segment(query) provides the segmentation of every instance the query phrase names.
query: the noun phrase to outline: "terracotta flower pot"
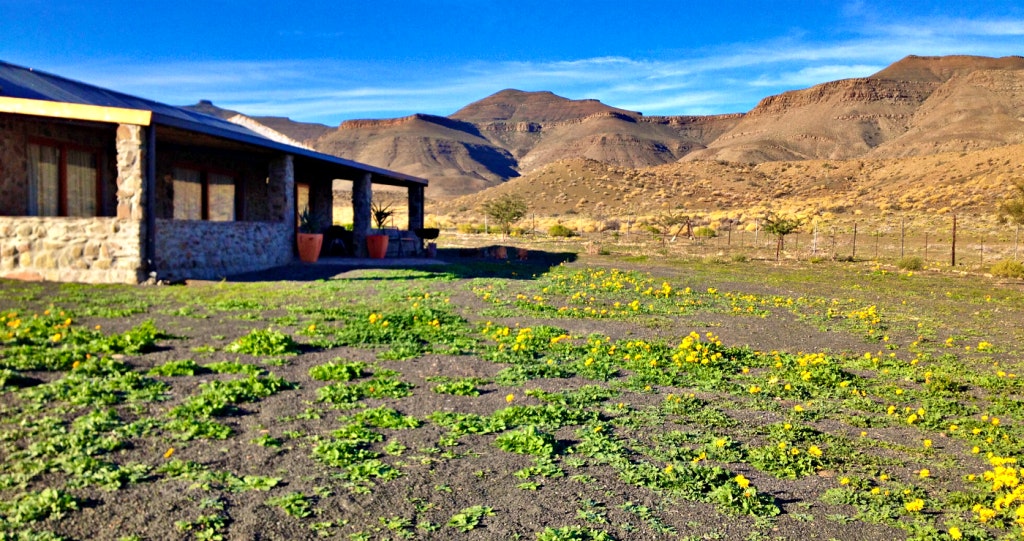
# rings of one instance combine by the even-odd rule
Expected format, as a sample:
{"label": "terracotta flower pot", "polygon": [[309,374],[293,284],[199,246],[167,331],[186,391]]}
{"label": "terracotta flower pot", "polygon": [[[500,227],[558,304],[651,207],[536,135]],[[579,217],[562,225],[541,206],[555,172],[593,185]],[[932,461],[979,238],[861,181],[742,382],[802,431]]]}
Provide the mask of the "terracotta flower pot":
{"label": "terracotta flower pot", "polygon": [[323,239],[323,235],[319,234],[297,233],[297,240],[299,257],[302,262],[310,263],[314,263],[318,260],[322,245]]}
{"label": "terracotta flower pot", "polygon": [[369,257],[375,259],[383,259],[387,253],[388,243],[389,239],[387,235],[367,235],[366,240]]}

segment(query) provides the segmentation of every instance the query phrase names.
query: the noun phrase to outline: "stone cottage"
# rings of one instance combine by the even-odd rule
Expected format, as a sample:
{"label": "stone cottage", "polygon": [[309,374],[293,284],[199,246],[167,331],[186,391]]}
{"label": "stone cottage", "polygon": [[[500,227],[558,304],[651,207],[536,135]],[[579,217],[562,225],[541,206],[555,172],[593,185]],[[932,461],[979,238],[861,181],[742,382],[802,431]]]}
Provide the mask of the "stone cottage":
{"label": "stone cottage", "polygon": [[372,185],[379,184],[408,188],[410,229],[423,227],[424,190],[427,180],[347,160],[269,138],[249,128],[211,116],[139,98],[0,61],[0,277],[105,283],[136,283],[150,279],[215,278],[282,265],[295,260],[296,215],[301,204],[324,224],[331,223],[334,179],[352,181],[355,249],[365,251],[364,238],[369,229]]}

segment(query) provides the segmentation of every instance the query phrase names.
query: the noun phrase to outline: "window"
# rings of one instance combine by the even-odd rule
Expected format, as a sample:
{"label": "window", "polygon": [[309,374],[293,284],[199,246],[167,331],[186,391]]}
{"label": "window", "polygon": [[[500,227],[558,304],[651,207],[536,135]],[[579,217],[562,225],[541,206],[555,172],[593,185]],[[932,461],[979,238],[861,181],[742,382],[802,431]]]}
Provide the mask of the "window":
{"label": "window", "polygon": [[296,183],[296,223],[298,227],[301,214],[304,211],[309,210],[310,206],[310,185],[306,183]]}
{"label": "window", "polygon": [[98,157],[96,152],[70,147],[66,145],[43,143],[29,143],[28,148],[29,200],[28,214],[35,216],[55,216],[90,217],[99,215],[101,197],[100,193],[101,185],[99,177]]}
{"label": "window", "polygon": [[173,218],[180,220],[232,221],[236,220],[235,183],[234,177],[225,174],[175,166],[172,171],[173,183]]}

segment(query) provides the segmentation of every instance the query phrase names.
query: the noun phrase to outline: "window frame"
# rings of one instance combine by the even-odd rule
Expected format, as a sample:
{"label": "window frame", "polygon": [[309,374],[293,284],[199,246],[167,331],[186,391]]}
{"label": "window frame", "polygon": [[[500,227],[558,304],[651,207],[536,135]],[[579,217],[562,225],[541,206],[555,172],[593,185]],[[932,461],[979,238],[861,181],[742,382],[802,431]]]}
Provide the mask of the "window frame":
{"label": "window frame", "polygon": [[[58,179],[57,212],[56,216],[43,215],[39,213],[38,201],[28,201],[29,215],[41,217],[68,217],[68,184],[68,151],[77,151],[91,154],[95,162],[95,175],[94,184],[95,208],[92,216],[73,216],[77,217],[103,217],[104,213],[103,160],[103,151],[99,147],[80,144],[42,137],[28,137],[27,144],[58,149]],[[28,151],[26,146],[26,159],[28,159]],[[27,180],[32,183],[32,178]]]}
{"label": "window frame", "polygon": [[[182,169],[191,170],[199,173],[200,181],[200,205],[201,209],[199,221],[205,221],[227,223],[242,221],[240,217],[241,213],[240,202],[240,176],[237,172],[224,168],[205,166],[187,162],[180,162],[172,165],[171,170],[172,191],[173,195],[173,184],[175,180],[174,169]],[[232,213],[232,220],[210,220],[210,175],[217,175],[230,178],[233,190]],[[172,203],[171,216],[174,212],[172,195]]]}

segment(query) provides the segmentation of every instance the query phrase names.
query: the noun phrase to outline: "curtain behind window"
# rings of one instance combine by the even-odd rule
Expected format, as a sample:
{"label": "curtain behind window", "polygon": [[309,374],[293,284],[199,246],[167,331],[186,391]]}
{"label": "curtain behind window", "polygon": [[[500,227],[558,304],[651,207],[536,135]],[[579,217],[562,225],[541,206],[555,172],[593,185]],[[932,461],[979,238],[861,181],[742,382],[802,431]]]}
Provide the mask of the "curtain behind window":
{"label": "curtain behind window", "polygon": [[88,217],[97,215],[96,185],[97,179],[97,172],[96,157],[93,153],[76,150],[69,150],[67,154],[67,216]]}
{"label": "curtain behind window", "polygon": [[209,173],[208,178],[209,185],[208,190],[209,195],[208,218],[211,221],[235,221],[235,186],[233,177],[215,173]]}
{"label": "curtain behind window", "polygon": [[195,170],[183,168],[173,168],[173,218],[180,220],[202,220],[202,188],[200,172]]}
{"label": "curtain behind window", "polygon": [[28,214],[32,216],[59,216],[59,149],[52,147],[32,144],[28,144],[29,202]]}

